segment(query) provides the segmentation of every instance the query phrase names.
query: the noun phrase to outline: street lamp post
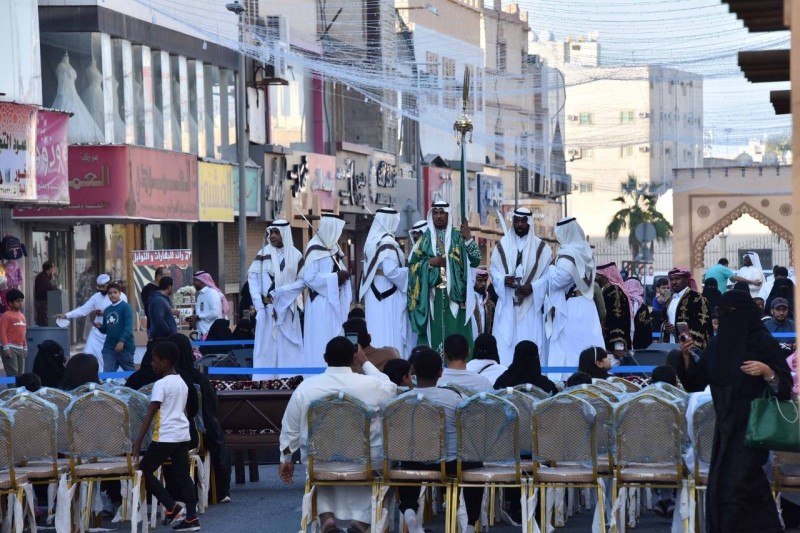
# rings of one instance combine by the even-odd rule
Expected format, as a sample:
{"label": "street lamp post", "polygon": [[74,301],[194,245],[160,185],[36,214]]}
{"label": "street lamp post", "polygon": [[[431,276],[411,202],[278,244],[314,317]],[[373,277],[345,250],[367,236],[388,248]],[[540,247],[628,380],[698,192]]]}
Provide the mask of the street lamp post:
{"label": "street lamp post", "polygon": [[[239,162],[238,205],[239,216],[238,220],[239,236],[239,287],[243,286],[247,278],[247,231],[246,208],[246,162],[248,154],[248,143],[246,128],[246,96],[245,55],[244,50],[240,49],[239,56],[239,64],[237,76],[236,118],[237,126],[237,149]],[[238,16],[240,47],[244,41],[244,25],[243,16],[246,8],[237,1],[226,4],[226,9]]]}

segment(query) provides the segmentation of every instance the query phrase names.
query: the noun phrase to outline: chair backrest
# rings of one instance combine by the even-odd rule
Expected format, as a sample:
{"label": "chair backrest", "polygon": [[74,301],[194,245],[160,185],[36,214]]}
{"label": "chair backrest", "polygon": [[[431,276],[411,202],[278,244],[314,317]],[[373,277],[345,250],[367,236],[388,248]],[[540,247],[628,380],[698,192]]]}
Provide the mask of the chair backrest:
{"label": "chair backrest", "polygon": [[95,390],[74,399],[66,411],[67,424],[70,437],[70,448],[71,458],[116,457],[131,454],[130,418],[127,404],[121,399],[105,391]]}
{"label": "chair backrest", "polygon": [[23,386],[19,388],[10,388],[0,391],[0,403],[5,403],[7,400],[16,395],[20,392],[25,390]]}
{"label": "chair backrest", "polygon": [[588,401],[575,395],[565,393],[537,403],[533,411],[533,456],[536,463],[553,466],[560,463],[578,463],[591,466],[596,470],[596,441],[595,426],[596,412]]}
{"label": "chair backrest", "polygon": [[509,388],[496,391],[495,395],[509,401],[516,407],[519,414],[519,446],[520,454],[525,455],[531,455],[533,451],[533,443],[532,418],[535,404],[540,400],[533,396],[531,396],[526,392]]}
{"label": "chair backrest", "polygon": [[138,391],[143,394],[149,398],[152,392],[155,383],[151,383],[145,385],[141,387]]}
{"label": "chair backrest", "polygon": [[[796,452],[792,452],[776,451],[773,458],[774,466],[774,477],[777,490],[781,490],[783,485],[783,476],[788,475],[793,477],[798,475],[800,468],[800,453]],[[796,484],[792,483],[792,487],[796,486]]]}
{"label": "chair backrest", "polygon": [[307,420],[308,430],[307,451],[309,476],[313,479],[314,462],[334,462],[364,465],[365,471],[371,474],[370,432],[371,412],[367,405],[356,399],[343,393],[338,393],[313,401],[308,409]]}
{"label": "chair backrest", "polygon": [[581,387],[594,392],[601,395],[611,402],[616,403],[620,401],[620,398],[623,393],[622,391],[612,391],[607,387],[599,386],[593,383],[591,384],[582,385]]}
{"label": "chair backrest", "polygon": [[507,400],[488,393],[481,393],[464,401],[456,410],[456,424],[459,462],[513,463],[519,466],[519,413],[514,405]]}
{"label": "chair backrest", "polygon": [[579,397],[590,403],[595,410],[595,418],[596,448],[598,456],[603,455],[610,455],[613,442],[613,426],[614,406],[608,399],[599,393],[585,388],[577,388],[569,390],[568,394]]}
{"label": "chair backrest", "polygon": [[[149,397],[136,390],[126,387],[118,387],[111,392],[122,399],[127,405],[129,413],[130,429],[130,436],[134,440],[138,435],[142,425],[143,425],[150,402]],[[152,438],[152,427],[147,433],[142,444],[142,449],[146,449]]]}
{"label": "chair backrest", "polygon": [[410,393],[394,400],[385,407],[382,418],[384,457],[385,462],[408,461],[431,463],[443,463],[446,459],[445,435],[446,429],[446,417],[444,408],[436,405],[419,394]]}
{"label": "chair backrest", "polygon": [[630,392],[634,393],[641,390],[641,386],[634,382],[624,378],[615,376],[611,376],[613,377],[608,378],[608,382],[619,386],[623,388],[625,392]]}
{"label": "chair backrest", "polygon": [[516,386],[514,389],[523,392],[532,396],[538,399],[545,399],[551,397],[551,394],[536,386],[529,383]]}
{"label": "chair backrest", "polygon": [[651,385],[651,386],[668,392],[674,396],[682,401],[684,405],[688,405],[689,397],[689,393],[682,389],[665,382],[659,382]]}
{"label": "chair backrest", "polygon": [[77,387],[70,391],[73,396],[77,397],[82,395],[96,390],[107,391],[103,385],[92,382],[88,382],[81,385]]}
{"label": "chair backrest", "polygon": [[4,408],[0,408],[0,471],[8,470],[13,484],[15,479],[14,474],[14,463],[12,441],[12,435],[14,420],[14,416],[13,411]]}
{"label": "chair backrest", "polygon": [[593,379],[592,384],[593,386],[601,388],[617,395],[622,394],[626,392],[626,388],[622,385],[615,383],[605,379]]}
{"label": "chair backrest", "polygon": [[70,449],[69,438],[69,433],[66,422],[65,411],[74,398],[70,393],[58,389],[46,387],[41,387],[35,394],[45,400],[55,405],[58,410],[58,417],[56,427],[56,444],[58,452],[68,454]]}
{"label": "chair backrest", "polygon": [[700,463],[710,464],[714,438],[716,421],[716,415],[713,403],[710,397],[697,405],[692,416],[692,436],[696,466]]}
{"label": "chair backrest", "polygon": [[681,473],[681,451],[682,430],[685,424],[683,415],[676,401],[658,395],[642,392],[620,402],[615,408],[614,417],[614,429],[616,440],[616,466],[623,466],[634,464],[642,465],[667,464],[674,464]]}
{"label": "chair backrest", "polygon": [[[12,439],[13,454],[16,464],[22,466],[32,462],[47,462],[56,465],[57,461],[56,432],[58,416],[58,409],[55,405],[32,393],[22,393],[11,398],[6,404],[6,408],[14,411],[15,421]],[[57,470],[53,470],[55,475]]]}

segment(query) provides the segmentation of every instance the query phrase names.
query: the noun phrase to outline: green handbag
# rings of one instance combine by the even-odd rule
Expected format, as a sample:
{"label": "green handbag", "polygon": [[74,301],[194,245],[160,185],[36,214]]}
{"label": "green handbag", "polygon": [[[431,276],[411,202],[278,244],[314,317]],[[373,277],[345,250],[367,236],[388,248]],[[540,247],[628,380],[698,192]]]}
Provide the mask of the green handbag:
{"label": "green handbag", "polygon": [[781,401],[766,391],[764,397],[753,399],[745,435],[745,445],[751,448],[766,450],[773,450],[791,452],[800,452],[800,412],[797,400],[787,401]]}

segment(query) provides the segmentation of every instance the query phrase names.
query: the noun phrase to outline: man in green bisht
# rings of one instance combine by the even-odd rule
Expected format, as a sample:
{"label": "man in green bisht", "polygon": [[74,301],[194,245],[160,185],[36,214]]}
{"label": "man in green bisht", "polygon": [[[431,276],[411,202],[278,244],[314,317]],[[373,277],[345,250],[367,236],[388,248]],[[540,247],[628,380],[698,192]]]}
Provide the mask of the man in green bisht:
{"label": "man in green bisht", "polygon": [[422,236],[409,261],[408,312],[413,331],[418,335],[418,344],[427,344],[442,354],[443,340],[450,334],[460,333],[468,339],[471,350],[473,340],[470,320],[471,316],[465,309],[474,309],[474,292],[468,289],[472,286],[472,270],[480,264],[481,256],[477,243],[473,240],[467,223],[463,222],[460,231],[453,229],[449,202],[434,202],[428,214],[428,229]]}

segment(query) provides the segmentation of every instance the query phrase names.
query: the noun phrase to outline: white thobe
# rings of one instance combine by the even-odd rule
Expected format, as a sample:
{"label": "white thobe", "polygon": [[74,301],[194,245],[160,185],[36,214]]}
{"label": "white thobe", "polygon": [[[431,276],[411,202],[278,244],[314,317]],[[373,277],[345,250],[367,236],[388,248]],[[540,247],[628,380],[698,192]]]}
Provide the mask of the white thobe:
{"label": "white thobe", "polygon": [[[737,273],[737,276],[741,277],[750,281],[762,281],[762,286],[764,281],[764,276],[763,271],[754,266],[744,266],[746,267],[741,267]],[[750,284],[749,287],[750,293],[752,298],[758,297],[761,287],[756,285]]]}
{"label": "white thobe", "polygon": [[[307,460],[307,441],[308,437],[307,414],[311,403],[328,395],[343,392],[373,408],[382,407],[397,395],[397,387],[371,363],[367,362],[362,366],[364,374],[356,374],[348,367],[328,367],[323,374],[312,376],[304,380],[293,393],[285,410],[281,425],[280,444],[280,451],[288,449],[293,452],[300,448],[303,463]],[[355,520],[366,523],[371,523],[371,487],[324,487],[317,487],[317,513],[331,512],[340,520]],[[379,465],[382,459],[382,449],[380,417],[375,408],[370,431],[370,442],[373,465]]]}
{"label": "white thobe", "polygon": [[[682,291],[673,294],[667,309],[667,316],[669,323],[675,326],[676,322],[677,309],[681,299],[686,293],[689,287],[685,287]],[[672,343],[679,343],[677,328],[677,326],[669,337]]]}
{"label": "white thobe", "polygon": [[467,363],[466,367],[468,371],[474,372],[479,375],[486,377],[493,385],[500,376],[508,370],[507,367],[492,360],[480,359],[473,359]]}
{"label": "white thobe", "polygon": [[775,278],[774,274],[771,278],[763,283],[759,290],[758,297],[760,297],[766,302],[774,285]]}
{"label": "white thobe", "polygon": [[[259,264],[255,268],[251,266],[248,276],[249,288],[253,304],[257,311],[253,359],[254,368],[283,368],[297,366],[301,361],[303,353],[303,339],[299,313],[297,309],[296,300],[305,287],[302,278],[280,286],[277,279],[272,294],[272,303],[265,306],[261,296],[268,296],[271,283],[269,276],[263,275]],[[265,380],[280,377],[272,374],[255,374],[252,380]],[[283,259],[284,253],[280,248],[277,259],[279,265]]]}
{"label": "white thobe", "polygon": [[[111,304],[109,297],[97,291],[81,306],[65,314],[65,317],[70,320],[82,317],[87,317],[92,311],[101,311],[98,315],[93,318],[93,322],[101,325],[103,321],[103,316],[102,312]],[[84,353],[92,354],[97,358],[99,366],[99,373],[104,371],[102,350],[106,339],[106,335],[100,332],[96,327],[92,327],[85,344]],[[127,296],[121,292],[121,301],[127,302]]]}
{"label": "white thobe", "polygon": [[223,317],[221,298],[220,293],[211,287],[205,286],[196,294],[195,316],[199,317],[195,326],[198,332],[203,336],[207,335],[210,328],[214,321]]}
{"label": "white thobe", "polygon": [[379,293],[383,293],[395,287],[396,291],[391,295],[379,301],[371,287],[367,289],[364,295],[365,316],[373,346],[389,346],[395,348],[402,356],[407,357],[413,345],[409,347],[410,327],[407,310],[408,268],[400,266],[395,259],[387,258],[381,262],[379,271],[375,274],[372,284]]}
{"label": "white thobe", "polygon": [[473,340],[477,338],[477,336],[485,331],[486,327],[486,312],[485,307],[486,297],[477,292],[474,291],[476,307],[480,317],[480,325],[484,331],[479,330],[477,321],[476,321],[474,311],[471,315],[470,320],[472,328]]}
{"label": "white thobe", "polygon": [[[305,311],[304,322],[305,326],[303,356],[301,367],[324,367],[324,354],[327,343],[334,337],[343,335],[342,325],[347,319],[352,299],[352,290],[349,278],[340,288],[337,273],[333,272],[333,259],[329,257],[324,257],[306,265],[303,274],[303,281],[310,290],[305,302]],[[312,301],[311,291],[315,291],[316,295]]]}
{"label": "white thobe", "polygon": [[[567,299],[566,294],[574,286],[574,281],[569,271],[562,268],[557,265],[549,267],[547,273],[534,283],[534,307],[541,305],[544,292],[548,294],[545,309],[546,316],[552,308],[555,312],[550,326],[546,327],[547,341],[546,357],[542,358],[543,366],[556,367],[578,367],[580,351],[593,346],[601,347],[605,345],[597,309],[592,298],[581,295]],[[572,372],[551,372],[547,375],[552,379],[565,380]],[[559,263],[567,259],[559,259]]]}
{"label": "white thobe", "polygon": [[[491,281],[498,296],[495,308],[493,334],[497,341],[498,352],[501,364],[508,366],[512,363],[516,345],[520,342],[526,340],[534,342],[540,349],[540,354],[545,352],[546,348],[545,344],[544,325],[541,312],[541,302],[536,306],[536,300],[520,318],[518,311],[518,307],[514,305],[514,299],[515,289],[505,286],[506,271],[499,253],[495,247],[490,262],[490,271]],[[518,249],[506,251],[516,259],[516,252],[523,249],[527,238],[514,237]],[[542,254],[545,264],[549,263],[551,254],[549,248]],[[519,268],[515,275],[521,276],[523,272]],[[512,261],[512,256],[507,259]],[[535,298],[532,294],[529,298]]]}

